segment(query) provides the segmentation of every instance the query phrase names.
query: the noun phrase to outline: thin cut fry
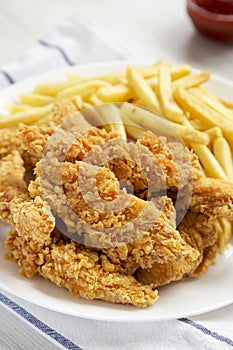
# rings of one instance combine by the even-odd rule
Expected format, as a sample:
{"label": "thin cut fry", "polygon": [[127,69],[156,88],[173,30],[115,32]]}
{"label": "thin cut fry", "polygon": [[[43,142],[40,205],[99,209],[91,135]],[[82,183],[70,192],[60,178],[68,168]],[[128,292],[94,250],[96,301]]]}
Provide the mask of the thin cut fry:
{"label": "thin cut fry", "polygon": [[34,90],[34,93],[37,94],[52,96],[56,96],[59,92],[69,87],[73,86],[77,84],[77,81],[66,81],[62,82],[50,83],[45,83],[37,85]]}
{"label": "thin cut fry", "polygon": [[215,139],[223,136],[222,131],[219,127],[216,126],[216,127],[211,128],[206,130],[206,132],[209,136],[210,138],[210,142],[211,144],[214,140]]}
{"label": "thin cut fry", "polygon": [[182,88],[180,88],[175,90],[174,95],[176,100],[183,109],[191,113],[193,118],[195,117],[199,119],[211,127],[212,126],[221,126],[224,135],[231,144],[233,144],[233,122],[223,117],[223,116],[206,105],[195,96],[194,96],[188,91]]}
{"label": "thin cut fry", "polygon": [[111,131],[114,131],[120,134],[122,139],[126,140],[126,134],[124,126],[122,120],[120,116],[120,110],[113,104],[105,104],[100,107],[99,112],[103,118],[104,122],[109,125]]}
{"label": "thin cut fry", "polygon": [[159,87],[158,91],[164,114],[166,118],[177,123],[182,123],[184,120],[184,115],[182,110],[178,107],[173,98],[172,92],[171,81],[170,71],[167,65],[163,64],[161,64],[159,70]]}
{"label": "thin cut fry", "polygon": [[121,118],[124,124],[125,128],[125,129],[127,133],[132,139],[136,140],[142,138],[145,131],[144,129],[137,124],[125,114],[121,113]]}
{"label": "thin cut fry", "polygon": [[124,84],[119,84],[111,86],[103,87],[102,87],[97,91],[97,95],[100,100],[106,103],[113,102],[123,102],[128,101],[131,97],[132,99],[133,95],[132,91],[129,86],[128,86]]}
{"label": "thin cut fry", "polygon": [[146,130],[148,130],[155,133],[159,135],[163,135],[169,137],[176,138],[177,134],[171,123],[164,118],[157,116],[149,111],[148,111],[143,108],[135,106],[125,102],[126,103],[123,103],[120,109],[121,116],[124,121],[124,115],[131,119],[133,123],[135,123],[139,125]]}
{"label": "thin cut fry", "polygon": [[99,105],[103,103],[98,97],[96,94],[92,94],[89,96],[87,96],[86,101],[91,103],[91,104],[95,106]]}
{"label": "thin cut fry", "polygon": [[225,218],[219,218],[219,220],[223,230],[224,243],[226,243],[230,240],[232,233],[232,225],[231,221],[230,221]]}
{"label": "thin cut fry", "polygon": [[22,94],[19,96],[22,104],[24,104],[32,106],[43,106],[52,103],[54,100],[54,98],[49,96],[42,95],[36,94]]}
{"label": "thin cut fry", "polygon": [[233,110],[233,102],[231,102],[221,98],[219,98],[220,102],[228,108]]}
{"label": "thin cut fry", "polygon": [[133,66],[129,66],[127,70],[127,77],[130,85],[137,95],[145,105],[146,106],[154,110],[158,113],[161,114],[161,108],[158,100],[155,94],[149,85],[143,77]]}
{"label": "thin cut fry", "polygon": [[52,104],[41,107],[33,107],[26,110],[25,111],[16,113],[10,116],[6,116],[5,118],[1,118],[0,121],[0,128],[8,128],[16,126],[21,122],[27,124],[31,124],[36,121],[37,121],[44,116],[50,112],[51,112],[52,108]]}
{"label": "thin cut fry", "polygon": [[23,111],[30,108],[30,106],[22,104],[13,104],[5,103],[4,106],[6,109],[10,114],[14,114],[14,113]]}
{"label": "thin cut fry", "polygon": [[195,88],[190,90],[192,94],[202,101],[203,102],[209,107],[217,112],[224,117],[230,119],[228,120],[232,120],[232,116],[230,111],[221,103],[215,95],[214,95],[208,90],[202,87],[203,88]]}
{"label": "thin cut fry", "polygon": [[220,218],[216,219],[216,220],[214,224],[214,226],[218,235],[218,244],[220,252],[224,252],[226,248],[225,241],[224,233],[224,229],[220,222]]}
{"label": "thin cut fry", "polygon": [[101,86],[108,86],[108,83],[98,80],[94,80],[90,81],[82,82],[67,88],[59,92],[57,96],[59,98],[57,99],[62,99],[71,97],[76,95],[85,96],[95,93]]}
{"label": "thin cut fry", "polygon": [[194,142],[199,144],[208,145],[209,143],[209,135],[203,132],[201,132],[192,128],[189,128],[183,125],[177,124],[178,123],[173,123],[174,126],[180,135],[183,139],[190,142]]}
{"label": "thin cut fry", "polygon": [[198,156],[205,172],[207,176],[220,179],[228,180],[228,179],[223,169],[207,146],[198,144],[191,142],[190,145],[194,151]]}
{"label": "thin cut fry", "polygon": [[182,78],[177,80],[171,84],[174,92],[177,88],[189,88],[201,85],[202,84],[209,80],[210,76],[210,72],[208,71],[204,71],[204,72],[194,75],[188,75]]}
{"label": "thin cut fry", "polygon": [[227,142],[224,137],[217,137],[213,142],[213,152],[215,156],[215,157],[219,163],[221,165],[227,176],[230,181],[233,181],[233,165],[231,151],[228,143]]}

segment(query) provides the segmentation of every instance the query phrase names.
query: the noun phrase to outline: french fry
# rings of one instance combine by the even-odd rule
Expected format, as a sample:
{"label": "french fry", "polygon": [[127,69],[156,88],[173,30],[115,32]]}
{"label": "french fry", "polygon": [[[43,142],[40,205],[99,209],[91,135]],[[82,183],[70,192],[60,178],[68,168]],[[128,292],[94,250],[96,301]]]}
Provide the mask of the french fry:
{"label": "french fry", "polygon": [[224,233],[224,229],[221,223],[220,222],[220,218],[219,218],[215,220],[214,226],[218,236],[217,243],[218,241],[218,245],[220,252],[224,252],[226,248]]}
{"label": "french fry", "polygon": [[214,178],[222,179],[224,180],[228,180],[228,179],[223,169],[207,146],[191,142],[190,145],[191,147],[198,156],[200,161],[207,176]]}
{"label": "french fry", "polygon": [[223,230],[224,243],[227,243],[230,239],[232,235],[232,225],[231,221],[230,221],[225,218],[219,218],[220,223]]}
{"label": "french fry", "polygon": [[32,124],[32,123],[37,121],[41,118],[45,116],[47,114],[51,112],[52,108],[52,104],[41,107],[32,107],[24,111],[16,113],[12,115],[0,119],[0,128],[8,128],[16,126],[21,122],[27,124]]}
{"label": "french fry", "polygon": [[226,107],[233,110],[233,102],[231,102],[221,98],[219,98],[219,100],[224,106],[225,104],[225,108]]}
{"label": "french fry", "polygon": [[189,122],[192,127],[197,130],[202,131],[207,131],[205,130],[209,129],[209,125],[205,123],[201,120],[197,119],[189,119]]}
{"label": "french fry", "polygon": [[[191,73],[191,66],[186,64],[181,64],[183,65],[170,65],[171,75],[172,80],[175,80],[185,76]],[[162,62],[163,61],[158,61],[158,62],[151,66],[138,69],[141,74],[144,78],[145,79],[147,79],[155,76],[158,75],[159,69]]]}
{"label": "french fry", "polygon": [[232,156],[231,151],[229,145],[225,139],[224,137],[218,137],[214,139],[213,144],[213,152],[215,157],[225,172],[227,176],[230,181],[233,181],[233,167]]}
{"label": "french fry", "polygon": [[117,84],[122,83],[125,78],[125,72],[114,72],[116,73],[112,73],[104,75],[93,77],[89,77],[83,78],[73,73],[67,73],[68,79],[71,81],[79,80],[80,82],[82,81],[101,80],[109,83],[115,85],[113,84]]}
{"label": "french fry", "polygon": [[158,76],[156,76],[146,79],[147,83],[149,84],[153,91],[157,93],[158,91],[159,85],[159,81]]}
{"label": "french fry", "polygon": [[211,144],[216,138],[221,138],[223,136],[222,131],[219,127],[218,127],[217,126],[206,130],[206,133],[209,135],[210,141]]}
{"label": "french fry", "polygon": [[191,93],[204,103],[209,107],[214,110],[218,113],[224,117],[230,119],[228,120],[232,120],[232,116],[230,111],[221,103],[217,97],[208,90],[206,88],[202,87],[203,88],[194,88],[190,90]]}
{"label": "french fry", "polygon": [[54,100],[54,98],[49,96],[42,95],[36,94],[21,94],[19,96],[21,103],[27,105],[34,106],[38,107],[39,106],[43,106],[52,103]]}
{"label": "french fry", "polygon": [[146,106],[154,110],[158,113],[161,114],[161,108],[158,100],[155,94],[149,85],[143,77],[133,66],[129,66],[127,70],[127,77],[129,84],[136,94]]}
{"label": "french fry", "polygon": [[113,104],[103,104],[98,110],[101,115],[102,116],[105,123],[109,125],[111,131],[114,131],[120,134],[122,139],[125,140],[127,139],[125,130],[120,114],[120,110]]}
{"label": "french fry", "polygon": [[190,65],[186,64],[181,64],[183,65],[172,65],[171,70],[171,77],[173,81],[181,78],[190,74],[192,69]]}
{"label": "french fry", "polygon": [[162,105],[162,109],[166,118],[177,123],[182,123],[184,120],[184,116],[183,112],[177,105],[173,98],[172,92],[171,81],[170,71],[167,65],[163,64],[160,65],[158,79],[159,81],[158,92],[160,100]]}
{"label": "french fry", "polygon": [[87,95],[86,101],[90,103],[95,106],[103,104],[103,103],[98,97],[96,94],[92,94],[88,96]]}
{"label": "french fry", "polygon": [[218,126],[220,125],[224,135],[227,139],[231,146],[233,143],[233,122],[223,117],[223,116],[206,105],[195,96],[193,96],[190,92],[183,88],[175,89],[174,95],[176,100],[181,107],[185,110],[191,113],[192,117],[199,119],[211,127],[212,126]]}
{"label": "french fry", "polygon": [[84,102],[81,96],[77,95],[79,96],[75,96],[72,100],[72,101],[76,106],[78,110],[82,110],[84,107]]}
{"label": "french fry", "polygon": [[125,129],[127,133],[132,139],[136,140],[142,138],[145,131],[144,129],[137,124],[125,114],[121,113],[121,118],[124,124]]}
{"label": "french fry", "polygon": [[174,126],[180,135],[185,141],[192,142],[199,144],[208,145],[209,143],[209,136],[207,133],[201,132],[192,128],[186,127],[186,126],[174,123],[173,124]]}
{"label": "french fry", "polygon": [[13,104],[5,103],[4,106],[6,109],[10,114],[14,114],[14,113],[23,111],[29,108],[30,108],[30,106],[21,104]]}
{"label": "french fry", "polygon": [[46,83],[40,84],[35,87],[33,92],[36,94],[44,95],[49,96],[54,96],[54,97],[61,91],[77,84],[77,81],[62,81],[64,82]]}
{"label": "french fry", "polygon": [[170,137],[173,139],[177,139],[177,133],[175,129],[169,121],[162,117],[160,117],[153,113],[142,108],[125,102],[120,108],[121,117],[124,121],[125,116],[129,118],[133,123],[137,124],[146,130],[148,130],[160,136],[161,135],[168,137]]}
{"label": "french fry", "polygon": [[124,84],[116,84],[118,85],[114,85],[107,87],[102,87],[97,91],[97,95],[100,100],[106,103],[115,102],[123,102],[128,101],[131,97],[132,99],[133,95],[132,91],[129,86],[128,86]]}
{"label": "french fry", "polygon": [[102,80],[109,83],[113,85],[121,83],[125,81],[126,81],[126,76],[125,72],[121,72],[117,73],[108,74],[101,76],[97,77],[97,79]]}
{"label": "french fry", "polygon": [[204,83],[209,80],[210,76],[210,72],[208,71],[204,71],[204,72],[194,75],[188,75],[177,80],[172,83],[172,88],[174,92],[177,88],[189,88],[198,86]]}
{"label": "french fry", "polygon": [[62,90],[58,93],[57,98],[60,99],[68,98],[79,95],[82,96],[86,96],[94,93],[102,86],[108,86],[109,84],[103,81],[97,80],[94,80],[90,81],[82,82]]}

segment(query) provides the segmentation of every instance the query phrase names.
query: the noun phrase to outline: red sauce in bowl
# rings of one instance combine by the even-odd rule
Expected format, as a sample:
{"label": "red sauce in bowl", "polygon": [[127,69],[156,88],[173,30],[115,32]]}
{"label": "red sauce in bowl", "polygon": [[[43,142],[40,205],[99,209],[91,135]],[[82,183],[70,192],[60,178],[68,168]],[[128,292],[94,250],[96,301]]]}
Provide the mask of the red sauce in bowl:
{"label": "red sauce in bowl", "polygon": [[187,11],[198,31],[199,31],[206,36],[212,39],[225,42],[233,43],[233,0],[187,0]]}
{"label": "red sauce in bowl", "polygon": [[207,10],[207,11],[215,13],[228,15],[233,14],[233,0],[196,0],[197,4],[201,7]]}

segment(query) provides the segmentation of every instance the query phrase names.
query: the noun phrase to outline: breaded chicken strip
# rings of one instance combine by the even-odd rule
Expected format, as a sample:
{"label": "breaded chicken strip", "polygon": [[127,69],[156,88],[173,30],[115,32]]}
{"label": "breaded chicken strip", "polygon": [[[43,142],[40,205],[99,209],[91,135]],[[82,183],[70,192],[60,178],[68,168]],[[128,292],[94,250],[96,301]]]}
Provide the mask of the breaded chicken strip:
{"label": "breaded chicken strip", "polygon": [[[66,162],[60,166],[57,160],[53,159],[50,164],[46,163],[45,178],[40,178],[40,166],[36,167],[37,179],[28,186],[32,197],[42,194],[46,198],[53,209],[64,221],[69,232],[74,233],[85,233],[85,244],[103,248],[104,252],[114,264],[121,264],[129,274],[134,269],[140,266],[144,268],[151,267],[154,261],[164,262],[176,260],[177,256],[182,257],[193,253],[193,249],[185,243],[175,228],[175,211],[171,200],[166,197],[159,198],[156,204],[152,202],[146,202],[134,196],[118,190],[118,183],[112,172],[104,167],[100,168],[99,174],[95,185],[96,167],[80,162],[73,164]],[[120,193],[123,199],[122,209],[115,210],[114,206],[110,211],[106,210],[108,204]],[[84,166],[86,177],[80,189],[79,171],[81,166]],[[96,184],[102,196],[95,198],[94,193]],[[63,183],[61,186],[61,170]],[[94,184],[89,187],[89,182]],[[102,198],[108,198],[104,202]],[[82,195],[87,195],[86,199]]]}
{"label": "breaded chicken strip", "polygon": [[51,235],[51,236],[43,241],[37,241],[29,238],[27,239],[15,231],[11,230],[8,235],[6,242],[6,246],[8,250],[8,258],[16,261],[21,268],[20,273],[28,278],[38,274],[51,281],[60,287],[65,287],[76,297],[80,297],[91,300],[98,299],[108,301],[113,303],[132,304],[138,307],[145,307],[153,303],[158,297],[157,291],[153,291],[149,286],[143,286],[132,277],[122,274],[118,272],[118,267],[110,263],[106,256],[100,253],[95,252],[76,243],[66,239],[56,230]]}
{"label": "breaded chicken strip", "polygon": [[148,148],[155,157],[161,168],[164,174],[166,175],[167,187],[172,190],[177,190],[186,186],[188,182],[197,179],[201,176],[201,167],[198,160],[198,157],[181,144],[177,142],[171,143],[166,143],[166,138],[162,137],[158,137],[151,133],[146,132],[143,138],[137,141],[142,145]]}
{"label": "breaded chicken strip", "polygon": [[190,203],[190,207],[192,211],[199,212],[203,213],[208,216],[221,217],[225,217],[233,221],[233,184],[222,180],[202,177],[193,183],[193,193],[192,198]]}
{"label": "breaded chicken strip", "polygon": [[218,251],[217,239],[218,237],[214,222],[215,224],[214,218],[210,218],[202,214],[188,211],[182,221],[178,228],[180,235],[190,247],[192,247],[196,254],[192,256],[188,255],[183,259],[177,258],[176,262],[154,263],[152,269],[138,269],[135,274],[135,278],[143,284],[151,284],[155,287],[161,286],[170,282],[179,280],[187,276],[197,276],[204,273],[208,268],[209,265],[214,263],[216,255]]}
{"label": "breaded chicken strip", "polygon": [[36,273],[38,273],[54,282],[59,286],[67,287],[75,296],[80,296],[87,299],[92,299],[96,298],[112,302],[125,303],[131,303],[136,306],[143,307],[148,306],[157,299],[157,291],[152,291],[150,287],[143,286],[132,277],[124,275],[120,266],[115,266],[109,262],[106,256],[97,254],[89,249],[62,237],[58,231],[54,231],[55,221],[49,207],[37,196],[33,201],[27,192],[27,188],[23,178],[25,170],[23,166],[23,161],[16,151],[11,155],[7,156],[0,161],[0,217],[5,221],[12,224],[17,231],[10,230],[6,243],[9,252],[8,256],[17,262],[21,267],[21,272],[27,277],[31,277]]}
{"label": "breaded chicken strip", "polygon": [[[25,170],[22,158],[17,151],[13,151],[13,153],[7,156],[0,161],[0,219],[16,227],[25,237],[30,236],[39,238],[41,237],[48,236],[55,226],[55,220],[51,213],[50,209],[46,203],[42,201],[40,197],[35,198],[35,200],[31,200],[27,188],[27,186],[24,180]],[[37,222],[41,222],[39,227],[36,226]]]}

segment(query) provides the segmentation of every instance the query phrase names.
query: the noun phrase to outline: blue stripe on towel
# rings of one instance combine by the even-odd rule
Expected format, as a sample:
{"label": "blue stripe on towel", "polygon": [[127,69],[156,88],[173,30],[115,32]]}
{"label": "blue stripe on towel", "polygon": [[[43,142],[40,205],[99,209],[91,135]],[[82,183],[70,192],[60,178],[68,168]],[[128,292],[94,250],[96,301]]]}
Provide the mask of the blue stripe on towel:
{"label": "blue stripe on towel", "polygon": [[194,327],[198,330],[202,332],[206,335],[210,336],[215,339],[225,343],[231,346],[233,346],[233,340],[232,340],[229,338],[219,334],[216,332],[211,331],[205,327],[200,324],[193,321],[189,319],[185,318],[181,318],[178,320],[184,323],[188,324],[193,327]]}
{"label": "blue stripe on towel", "polygon": [[1,293],[0,294],[0,302],[1,302],[17,314],[30,323],[35,327],[60,344],[66,349],[73,350],[83,350],[77,345],[76,345],[68,339],[59,333],[43,322],[27,311],[22,307],[17,304]]}
{"label": "blue stripe on towel", "polygon": [[4,70],[0,69],[0,73],[5,77],[7,81],[11,84],[15,83],[15,80],[11,77],[9,73]]}
{"label": "blue stripe on towel", "polygon": [[74,64],[68,57],[65,51],[64,50],[64,49],[57,45],[48,43],[43,40],[38,40],[38,43],[41,44],[41,45],[46,47],[55,49],[59,51],[63,57],[66,62],[71,66],[75,65]]}

